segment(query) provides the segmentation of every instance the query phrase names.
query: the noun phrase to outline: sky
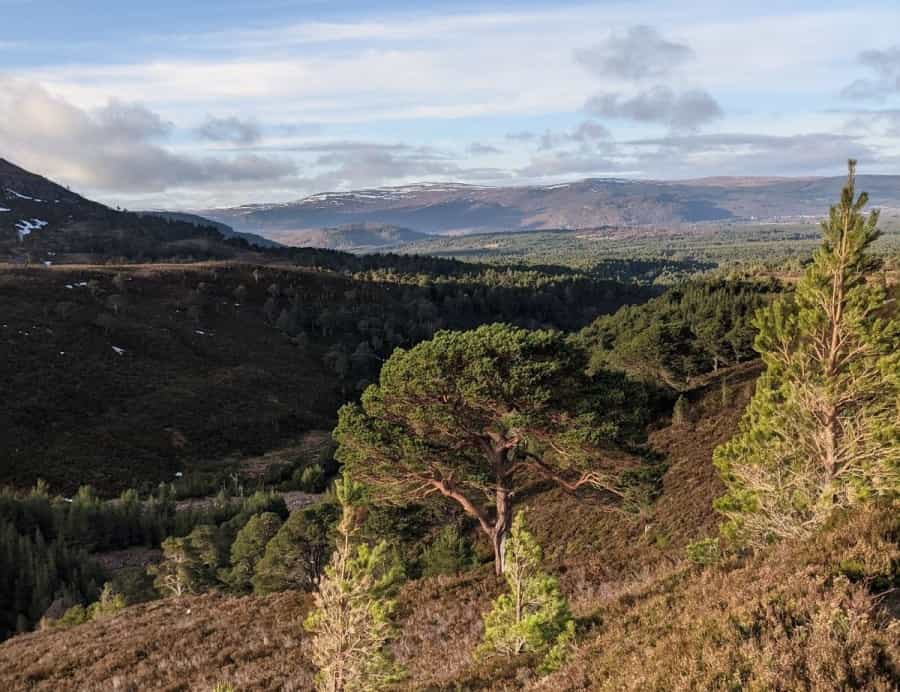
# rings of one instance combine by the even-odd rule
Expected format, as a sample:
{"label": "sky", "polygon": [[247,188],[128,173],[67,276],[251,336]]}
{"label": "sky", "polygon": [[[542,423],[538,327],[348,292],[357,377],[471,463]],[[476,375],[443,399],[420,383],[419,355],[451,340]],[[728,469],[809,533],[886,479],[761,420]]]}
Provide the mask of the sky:
{"label": "sky", "polygon": [[841,174],[849,156],[860,159],[860,173],[900,173],[900,2],[891,1],[697,2],[693,1],[493,2],[271,0],[115,2],[107,0],[0,0],[0,156],[100,201],[129,208],[193,209],[298,199],[317,192],[440,181],[487,185],[549,184],[589,177],[679,179],[726,175],[800,176]]}

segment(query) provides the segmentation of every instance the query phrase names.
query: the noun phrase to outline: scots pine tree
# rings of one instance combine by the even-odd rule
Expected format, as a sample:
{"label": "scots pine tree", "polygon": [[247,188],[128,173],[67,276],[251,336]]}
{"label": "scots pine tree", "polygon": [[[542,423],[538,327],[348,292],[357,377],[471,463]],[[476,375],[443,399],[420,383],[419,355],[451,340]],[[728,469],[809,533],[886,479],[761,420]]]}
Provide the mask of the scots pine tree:
{"label": "scots pine tree", "polygon": [[574,639],[574,623],[566,600],[560,591],[557,580],[541,570],[542,554],[541,548],[526,527],[524,512],[519,511],[515,517],[510,535],[505,545],[505,579],[510,590],[495,599],[492,610],[484,616],[484,640],[476,652],[479,657],[502,656],[514,656],[527,652],[546,653],[545,669],[557,668]]}
{"label": "scots pine tree", "polygon": [[359,530],[361,486],[347,478],[336,483],[336,493],[344,513],[338,527],[337,545],[330,564],[326,569],[315,598],[316,608],[306,620],[305,626],[313,635],[310,650],[311,659],[318,668],[317,689],[323,692],[372,692],[385,689],[402,678],[402,669],[394,662],[388,647],[394,636],[394,627],[391,621],[394,602],[390,597],[402,576],[398,567],[389,558],[388,544],[383,541],[373,546],[355,540]]}
{"label": "scots pine tree", "polygon": [[224,575],[224,580],[234,589],[238,591],[246,591],[252,588],[252,580],[257,564],[264,556],[267,544],[275,537],[282,525],[281,519],[277,514],[270,512],[253,515],[238,533],[231,547],[231,567]]}
{"label": "scots pine tree", "polygon": [[537,477],[573,492],[580,488],[594,488],[607,501],[633,501],[634,489],[626,484],[627,473],[640,463],[626,450],[646,437],[647,390],[619,374],[603,371],[592,377],[585,376],[585,353],[561,332],[526,330],[503,324],[494,324],[463,332],[442,331],[407,351],[397,348],[381,370],[379,383],[365,390],[360,405],[349,404],[341,408],[334,436],[339,446],[335,456],[354,477],[367,484],[384,503],[407,504],[436,495],[456,504],[479,525],[493,547],[497,575],[503,572],[503,544],[511,526],[516,494]]}
{"label": "scots pine tree", "polygon": [[775,539],[805,535],[819,526],[837,509],[882,497],[896,497],[900,488],[900,330],[896,302],[888,299],[885,286],[874,279],[877,261],[866,252],[877,237],[878,212],[864,213],[868,195],[855,193],[855,161],[850,161],[848,178],[840,199],[822,225],[823,241],[792,296],[781,298],[757,314],[755,346],[766,366],[736,437],[716,450],[714,457],[728,491],[715,505],[725,517],[724,535],[756,545]]}
{"label": "scots pine tree", "polygon": [[312,591],[316,589],[332,550],[334,527],[337,517],[337,506],[331,503],[322,503],[316,506],[295,510],[266,546],[263,558],[257,563],[252,581],[254,593],[265,594],[292,589]]}

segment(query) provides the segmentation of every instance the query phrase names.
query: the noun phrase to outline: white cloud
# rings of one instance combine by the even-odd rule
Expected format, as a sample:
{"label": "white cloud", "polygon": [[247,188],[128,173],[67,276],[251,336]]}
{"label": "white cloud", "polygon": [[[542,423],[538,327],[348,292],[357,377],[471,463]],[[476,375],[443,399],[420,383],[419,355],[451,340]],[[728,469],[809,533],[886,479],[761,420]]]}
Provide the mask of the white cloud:
{"label": "white cloud", "polygon": [[29,169],[61,179],[65,183],[92,189],[147,192],[164,190],[170,187],[237,181],[266,181],[285,177],[295,172],[295,164],[285,159],[246,155],[228,158],[188,156],[176,153],[157,142],[171,132],[172,125],[142,105],[113,101],[94,111],[86,111],[34,84],[0,77],[0,148],[8,158]]}

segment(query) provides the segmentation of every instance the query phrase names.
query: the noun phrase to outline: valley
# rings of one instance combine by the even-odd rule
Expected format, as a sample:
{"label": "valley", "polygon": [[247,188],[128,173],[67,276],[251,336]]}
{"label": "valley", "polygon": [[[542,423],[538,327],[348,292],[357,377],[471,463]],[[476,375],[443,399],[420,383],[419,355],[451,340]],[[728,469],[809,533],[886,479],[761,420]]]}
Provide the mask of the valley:
{"label": "valley", "polygon": [[[809,690],[808,680],[827,680],[825,687],[888,690],[896,674],[896,484],[889,466],[872,483],[875,500],[840,509],[822,527],[751,550],[727,539],[722,517],[733,482],[720,455],[744,434],[769,376],[760,315],[783,309],[809,288],[811,259],[823,232],[812,220],[736,221],[759,187],[800,185],[797,181],[701,181],[683,193],[679,215],[696,191],[714,189],[725,219],[670,223],[673,208],[650,199],[660,222],[569,229],[535,228],[457,235],[492,224],[480,217],[468,228],[428,226],[428,234],[387,223],[416,217],[437,225],[498,193],[492,188],[421,185],[387,193],[316,195],[316,223],[348,223],[298,231],[284,208],[280,229],[175,213],[113,211],[5,162],[0,229],[0,430],[0,667],[0,683],[22,690],[143,689],[308,690],[328,667],[315,651],[324,639],[309,618],[325,611],[327,586],[354,542],[359,567],[384,580],[385,589],[364,592],[389,614],[389,643],[379,649],[402,674],[388,690],[717,689],[723,679]],[[506,583],[496,534],[511,503],[526,519],[548,592],[560,594],[570,636],[551,667],[546,644],[514,654],[482,657],[491,608],[502,608]],[[892,391],[890,312],[897,299],[899,217],[887,211],[865,287],[881,309],[884,391]],[[629,214],[637,192],[626,181],[604,182],[597,203],[614,216],[624,212],[602,196],[623,185]],[[890,416],[880,411],[886,431],[877,458],[894,459]],[[815,203],[819,182],[805,181],[810,198],[790,198],[795,212]],[[848,639],[835,639],[831,612],[848,622]],[[267,205],[240,214],[269,220]],[[668,665],[670,650],[682,651],[680,666]]]}

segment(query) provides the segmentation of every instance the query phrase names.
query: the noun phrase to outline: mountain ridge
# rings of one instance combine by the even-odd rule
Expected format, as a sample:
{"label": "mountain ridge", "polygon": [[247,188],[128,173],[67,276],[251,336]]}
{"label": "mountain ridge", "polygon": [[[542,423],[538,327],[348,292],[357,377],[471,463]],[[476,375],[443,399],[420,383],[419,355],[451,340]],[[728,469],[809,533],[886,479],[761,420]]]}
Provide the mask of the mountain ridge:
{"label": "mountain ridge", "polygon": [[[359,224],[370,224],[403,227],[431,235],[453,235],[521,230],[576,229],[603,227],[677,226],[712,223],[739,222],[818,216],[840,190],[842,177],[760,177],[723,176],[688,180],[635,180],[620,178],[593,178],[542,186],[498,187],[449,183],[425,183],[412,185],[319,193],[290,202],[268,204],[264,203],[195,211],[200,215],[227,224],[239,231],[255,233],[291,245],[291,238],[309,231]],[[900,207],[900,176],[860,176],[860,182],[883,207]]]}

